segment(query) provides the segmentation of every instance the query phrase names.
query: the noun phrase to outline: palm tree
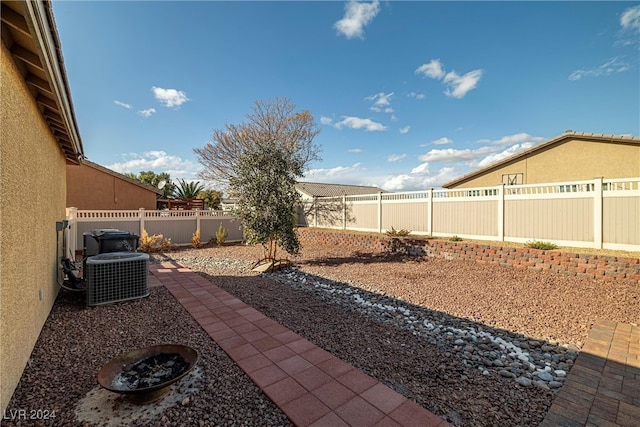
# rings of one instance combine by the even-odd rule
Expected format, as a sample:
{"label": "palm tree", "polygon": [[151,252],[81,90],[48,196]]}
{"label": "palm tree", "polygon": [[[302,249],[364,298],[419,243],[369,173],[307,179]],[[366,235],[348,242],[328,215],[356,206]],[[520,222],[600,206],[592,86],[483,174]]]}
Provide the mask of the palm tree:
{"label": "palm tree", "polygon": [[196,198],[198,194],[204,189],[204,185],[203,185],[198,181],[187,182],[182,179],[178,179],[179,185],[175,190],[175,194],[177,198],[191,199]]}

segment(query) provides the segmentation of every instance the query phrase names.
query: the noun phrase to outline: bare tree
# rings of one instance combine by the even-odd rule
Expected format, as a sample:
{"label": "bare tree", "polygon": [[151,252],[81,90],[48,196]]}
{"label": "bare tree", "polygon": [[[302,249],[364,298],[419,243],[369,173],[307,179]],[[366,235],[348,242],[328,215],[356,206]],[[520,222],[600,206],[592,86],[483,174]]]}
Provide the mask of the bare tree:
{"label": "bare tree", "polygon": [[199,163],[205,167],[199,174],[200,178],[214,183],[222,188],[226,189],[231,179],[237,176],[237,166],[240,156],[248,150],[261,146],[274,150],[284,150],[289,153],[300,163],[305,167],[311,162],[319,159],[319,147],[312,142],[319,132],[312,115],[308,110],[295,112],[296,106],[287,98],[277,98],[270,100],[260,100],[255,102],[251,113],[246,116],[247,121],[237,125],[227,124],[224,129],[214,129],[211,140],[202,148],[197,148],[193,150],[199,157]]}

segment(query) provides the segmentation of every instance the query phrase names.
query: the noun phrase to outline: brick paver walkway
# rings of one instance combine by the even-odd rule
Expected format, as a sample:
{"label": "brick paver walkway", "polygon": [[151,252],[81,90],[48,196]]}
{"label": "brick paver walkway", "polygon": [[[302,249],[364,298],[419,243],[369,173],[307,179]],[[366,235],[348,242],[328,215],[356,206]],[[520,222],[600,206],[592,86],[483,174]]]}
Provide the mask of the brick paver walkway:
{"label": "brick paver walkway", "polygon": [[599,321],[593,326],[588,338],[558,395],[544,420],[540,425],[545,427],[550,426],[640,426],[640,326],[604,321]]}
{"label": "brick paver walkway", "polygon": [[352,426],[399,426],[444,427],[450,424],[359,370],[296,334],[190,270],[171,263],[150,266],[150,286],[164,285],[202,326],[205,330],[289,418],[297,426],[329,427]]}

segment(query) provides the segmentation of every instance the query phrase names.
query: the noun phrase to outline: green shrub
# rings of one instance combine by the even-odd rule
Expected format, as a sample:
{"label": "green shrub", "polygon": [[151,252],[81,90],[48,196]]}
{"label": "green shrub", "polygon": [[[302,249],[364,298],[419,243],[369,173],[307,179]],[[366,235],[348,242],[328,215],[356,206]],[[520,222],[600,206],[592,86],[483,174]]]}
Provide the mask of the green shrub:
{"label": "green shrub", "polygon": [[559,247],[555,244],[550,242],[546,242],[533,240],[526,243],[526,247],[535,249],[546,250],[556,249]]}
{"label": "green shrub", "polygon": [[410,235],[411,231],[411,230],[402,229],[400,230],[396,230],[392,225],[391,229],[386,231],[385,234],[390,237],[406,237]]}
{"label": "green shrub", "polygon": [[451,237],[447,240],[454,242],[458,242],[463,240],[462,238],[456,235],[455,235]]}
{"label": "green shrub", "polygon": [[216,234],[216,243],[220,246],[224,245],[225,242],[227,237],[228,237],[228,233],[227,232],[221,223]]}

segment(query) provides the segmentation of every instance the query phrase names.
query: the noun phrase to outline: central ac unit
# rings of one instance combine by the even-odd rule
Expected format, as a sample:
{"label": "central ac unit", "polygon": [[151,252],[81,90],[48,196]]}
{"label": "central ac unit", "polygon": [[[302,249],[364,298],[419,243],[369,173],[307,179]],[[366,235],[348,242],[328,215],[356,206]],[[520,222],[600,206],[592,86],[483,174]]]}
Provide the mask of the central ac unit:
{"label": "central ac unit", "polygon": [[98,305],[125,301],[149,296],[148,277],[148,271],[149,255],[144,253],[126,252],[112,252],[97,255],[87,258],[84,276],[87,287],[86,295],[88,305]]}

